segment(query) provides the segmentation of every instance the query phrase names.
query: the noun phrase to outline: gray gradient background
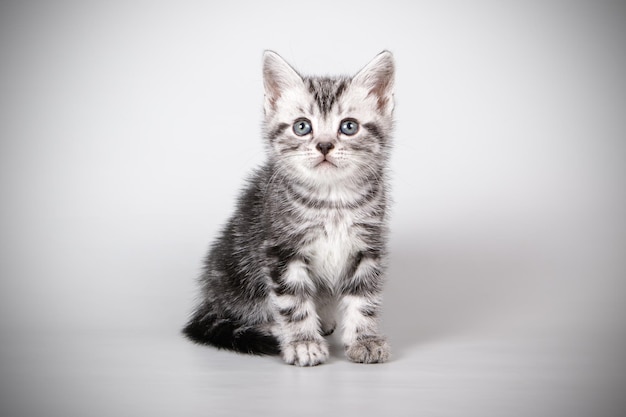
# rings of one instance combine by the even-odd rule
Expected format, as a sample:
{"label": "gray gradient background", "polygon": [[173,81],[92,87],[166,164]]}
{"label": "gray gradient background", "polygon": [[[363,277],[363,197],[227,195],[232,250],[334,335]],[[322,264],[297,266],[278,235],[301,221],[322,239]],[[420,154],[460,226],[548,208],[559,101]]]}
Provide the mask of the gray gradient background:
{"label": "gray gradient background", "polygon": [[[321,415],[520,416],[624,416],[626,399],[626,7],[618,2],[393,2],[319,2],[32,2],[0,3],[0,336],[0,415],[5,416],[58,416]],[[397,61],[397,125],[393,172],[392,252],[383,326],[394,346],[394,361],[376,367],[347,363],[335,339],[330,363],[312,370],[283,366],[278,358],[253,358],[191,345],[178,334],[192,303],[201,259],[211,239],[229,215],[244,176],[264,159],[259,130],[262,114],[261,53],[271,47],[306,73],[354,73],[383,48],[393,51]]]}

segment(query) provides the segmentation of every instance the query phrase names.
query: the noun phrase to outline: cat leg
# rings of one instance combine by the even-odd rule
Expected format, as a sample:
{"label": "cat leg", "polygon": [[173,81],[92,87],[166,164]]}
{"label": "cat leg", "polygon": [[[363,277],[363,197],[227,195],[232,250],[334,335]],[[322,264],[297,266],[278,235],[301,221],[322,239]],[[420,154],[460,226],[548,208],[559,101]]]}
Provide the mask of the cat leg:
{"label": "cat leg", "polygon": [[336,327],[336,317],[337,301],[335,296],[330,288],[324,287],[324,290],[319,289],[316,297],[316,307],[318,315],[320,319],[321,333],[324,336],[328,336],[332,334]]}
{"label": "cat leg", "polygon": [[390,356],[390,347],[385,337],[379,334],[378,319],[381,303],[382,268],[377,258],[364,256],[360,258],[352,276],[345,282],[340,303],[340,309],[342,313],[342,339],[347,356],[351,361],[361,363],[378,363],[387,361]]}
{"label": "cat leg", "polygon": [[329,356],[328,345],[320,333],[320,325],[314,300],[315,292],[315,287],[308,274],[306,264],[301,260],[292,260],[287,263],[283,273],[278,276],[273,287],[272,298],[277,326],[277,337],[279,338],[282,356],[286,363],[301,366],[314,366],[325,362]]}

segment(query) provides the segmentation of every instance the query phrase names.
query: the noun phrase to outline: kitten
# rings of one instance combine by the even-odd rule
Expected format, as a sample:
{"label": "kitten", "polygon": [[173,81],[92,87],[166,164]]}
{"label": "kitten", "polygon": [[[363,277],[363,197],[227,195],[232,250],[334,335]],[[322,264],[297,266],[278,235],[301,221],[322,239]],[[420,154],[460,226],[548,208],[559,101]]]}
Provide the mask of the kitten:
{"label": "kitten", "polygon": [[332,333],[336,327],[335,310],[341,311],[342,340],[348,358],[354,362],[369,363],[384,362],[390,357],[389,345],[377,328],[385,270],[388,205],[386,171],[391,144],[394,68],[391,52],[384,51],[353,77],[306,77],[299,74],[276,53],[265,51],[263,65],[265,94],[264,111],[264,131],[268,154],[268,162],[253,174],[239,199],[236,211],[210,250],[201,279],[201,301],[184,330],[187,337],[196,342],[247,353],[262,354],[281,354],[286,363],[311,367],[325,362],[329,356],[328,343],[323,337]]}

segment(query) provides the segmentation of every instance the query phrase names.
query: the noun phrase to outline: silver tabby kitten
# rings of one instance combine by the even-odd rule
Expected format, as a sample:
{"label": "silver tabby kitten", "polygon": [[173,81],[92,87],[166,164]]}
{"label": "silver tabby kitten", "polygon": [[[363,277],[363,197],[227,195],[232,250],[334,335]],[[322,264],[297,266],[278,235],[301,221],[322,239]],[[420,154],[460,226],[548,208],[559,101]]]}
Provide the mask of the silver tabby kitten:
{"label": "silver tabby kitten", "polygon": [[285,362],[301,366],[319,365],[329,357],[328,342],[323,338],[334,331],[339,309],[343,343],[348,358],[354,362],[367,363],[385,362],[389,357],[389,345],[377,328],[385,270],[388,196],[386,170],[391,144],[394,68],[391,52],[382,52],[354,77],[306,77],[299,74],[277,54],[267,50],[264,56],[263,69],[265,93],[265,136],[269,157],[267,163],[255,172],[239,199],[237,209],[208,254],[202,279],[201,301],[183,331],[191,340],[241,352],[261,354],[281,354]]}

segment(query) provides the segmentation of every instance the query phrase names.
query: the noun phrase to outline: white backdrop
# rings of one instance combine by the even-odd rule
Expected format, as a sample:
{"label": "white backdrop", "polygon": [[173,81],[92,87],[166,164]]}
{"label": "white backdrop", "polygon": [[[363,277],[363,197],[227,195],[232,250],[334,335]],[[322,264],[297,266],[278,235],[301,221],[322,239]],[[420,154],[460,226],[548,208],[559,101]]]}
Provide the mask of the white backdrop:
{"label": "white backdrop", "polygon": [[620,350],[626,346],[626,217],[626,7],[607,2],[437,2],[314,1],[171,2],[3,2],[0,6],[0,163],[1,208],[0,259],[0,327],[3,334],[119,330],[178,332],[192,305],[196,279],[207,246],[227,218],[246,175],[264,159],[260,128],[262,116],[261,56],[264,49],[274,49],[303,73],[354,73],[384,48],[393,51],[397,62],[395,154],[392,161],[394,201],[391,243],[392,258],[386,297],[384,325],[400,358],[414,346],[440,337],[476,331],[492,334],[563,334],[588,347],[596,373],[611,370],[623,381]]}

